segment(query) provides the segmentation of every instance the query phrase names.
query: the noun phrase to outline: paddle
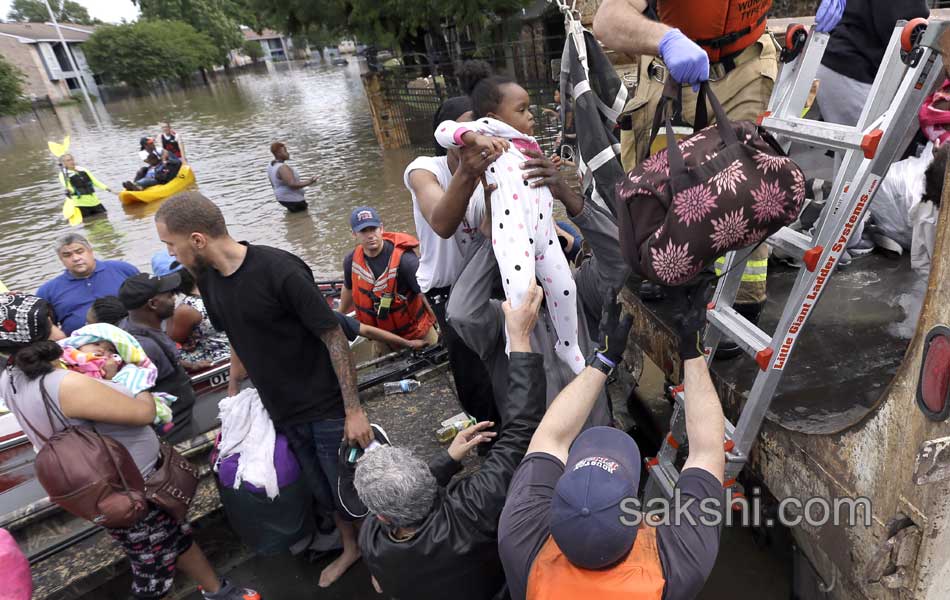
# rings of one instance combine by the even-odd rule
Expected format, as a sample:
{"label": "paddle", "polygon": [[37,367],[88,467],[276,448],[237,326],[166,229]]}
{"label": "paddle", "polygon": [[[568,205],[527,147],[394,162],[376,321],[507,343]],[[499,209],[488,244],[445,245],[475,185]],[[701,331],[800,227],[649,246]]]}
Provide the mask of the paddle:
{"label": "paddle", "polygon": [[[82,224],[83,220],[81,212],[72,199],[71,194],[67,187],[67,196],[62,209],[63,216],[71,226],[76,226]],[[53,156],[59,159],[68,152],[70,144],[70,138],[67,134],[62,143],[48,141],[48,147]],[[64,182],[68,181],[68,174],[66,168],[59,162]]]}

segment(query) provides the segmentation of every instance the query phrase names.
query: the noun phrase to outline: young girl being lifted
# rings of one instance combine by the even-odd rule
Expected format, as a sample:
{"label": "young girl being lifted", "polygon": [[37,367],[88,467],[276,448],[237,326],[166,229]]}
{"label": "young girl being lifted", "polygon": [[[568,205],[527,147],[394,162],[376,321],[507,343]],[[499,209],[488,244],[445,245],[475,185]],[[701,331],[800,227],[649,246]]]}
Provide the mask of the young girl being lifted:
{"label": "young girl being lifted", "polygon": [[474,121],[465,123],[445,121],[436,128],[435,139],[445,148],[458,148],[468,145],[491,146],[502,153],[485,173],[487,189],[496,188],[491,197],[491,233],[493,249],[500,271],[505,293],[514,308],[523,303],[531,281],[537,277],[543,289],[558,339],[555,352],[577,374],[583,369],[585,361],[577,342],[576,286],[569,266],[558,241],[552,215],[553,197],[546,186],[533,187],[519,166],[529,158],[525,151],[542,152],[533,136],[534,120],[527,91],[510,78],[495,75],[476,80],[467,92],[471,98]]}

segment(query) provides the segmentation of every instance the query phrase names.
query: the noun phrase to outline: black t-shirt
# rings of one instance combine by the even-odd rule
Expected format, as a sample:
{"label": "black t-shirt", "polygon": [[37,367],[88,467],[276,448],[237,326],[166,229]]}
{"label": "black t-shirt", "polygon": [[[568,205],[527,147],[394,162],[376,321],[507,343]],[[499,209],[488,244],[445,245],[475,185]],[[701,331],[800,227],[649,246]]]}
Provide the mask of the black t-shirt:
{"label": "black t-shirt", "polygon": [[327,349],[319,335],[340,326],[337,319],[314,283],[311,269],[297,256],[277,248],[246,244],[248,249],[244,262],[232,275],[225,277],[211,268],[199,277],[198,284],[210,319],[214,328],[225,332],[259,393],[263,404],[276,426],[345,417],[340,387]]}
{"label": "black t-shirt", "polygon": [[[550,508],[555,486],[566,468],[559,459],[549,454],[540,452],[527,455],[515,473],[509,488],[505,507],[499,522],[499,552],[504,568],[512,600],[523,600],[526,596],[529,575],[535,558],[550,535]],[[706,526],[692,526],[687,518],[678,524],[661,525],[656,528],[657,544],[666,584],[663,594],[663,600],[686,600],[694,598],[698,594],[715,563],[718,552],[720,532],[718,527]],[[699,502],[708,497],[723,499],[723,488],[714,476],[703,469],[693,468],[683,471],[677,482],[682,498],[696,498],[687,511],[696,515],[697,523],[701,514]]]}
{"label": "black t-shirt", "polygon": [[[415,275],[419,265],[419,258],[412,250],[406,250],[401,257],[397,272],[396,292],[401,295],[406,296],[410,293],[420,293],[420,288]],[[364,254],[367,263],[375,277],[379,278],[387,269],[395,246],[390,240],[385,240],[383,250],[375,257],[370,257]],[[352,272],[353,250],[344,259],[344,284],[347,289],[352,289]]]}
{"label": "black t-shirt", "polygon": [[841,20],[832,32],[822,59],[822,64],[838,73],[867,84],[872,83],[883,58],[889,40],[897,20],[929,16],[929,9],[926,0],[848,0]]}

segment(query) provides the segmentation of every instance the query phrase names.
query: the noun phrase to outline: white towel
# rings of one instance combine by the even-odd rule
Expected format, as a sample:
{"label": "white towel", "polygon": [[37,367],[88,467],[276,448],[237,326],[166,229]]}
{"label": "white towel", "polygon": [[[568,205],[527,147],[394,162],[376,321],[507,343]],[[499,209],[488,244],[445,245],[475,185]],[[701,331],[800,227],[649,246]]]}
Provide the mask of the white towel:
{"label": "white towel", "polygon": [[279,494],[277,475],[274,465],[275,429],[271,420],[261,402],[256,389],[250,388],[241,391],[236,396],[223,398],[219,403],[219,418],[221,422],[221,439],[219,445],[219,457],[224,458],[236,453],[241,453],[233,487],[237,490],[244,481],[264,489],[271,500]]}

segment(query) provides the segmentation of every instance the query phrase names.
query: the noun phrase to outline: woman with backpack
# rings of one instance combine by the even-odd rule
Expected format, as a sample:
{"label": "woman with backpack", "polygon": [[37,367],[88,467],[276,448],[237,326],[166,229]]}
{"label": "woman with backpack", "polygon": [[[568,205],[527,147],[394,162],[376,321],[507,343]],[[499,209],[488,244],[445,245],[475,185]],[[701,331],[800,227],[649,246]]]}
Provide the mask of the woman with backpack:
{"label": "woman with backpack", "polygon": [[[47,442],[53,443],[55,434],[71,426],[93,429],[104,438],[113,440],[125,448],[145,480],[156,471],[160,448],[158,439],[150,426],[156,410],[149,391],[134,396],[122,386],[66,370],[61,365],[62,348],[54,341],[64,337],[62,331],[53,323],[49,307],[45,300],[31,295],[9,293],[0,295],[0,352],[9,354],[6,367],[0,374],[0,393],[39,455]],[[180,568],[200,584],[205,599],[260,600],[260,595],[252,590],[237,587],[217,576],[201,550],[192,540],[190,526],[149,502],[141,518],[127,527],[106,529],[129,557],[133,576],[132,593],[136,598],[161,598],[171,589],[176,569]]]}

